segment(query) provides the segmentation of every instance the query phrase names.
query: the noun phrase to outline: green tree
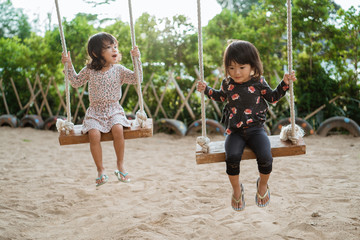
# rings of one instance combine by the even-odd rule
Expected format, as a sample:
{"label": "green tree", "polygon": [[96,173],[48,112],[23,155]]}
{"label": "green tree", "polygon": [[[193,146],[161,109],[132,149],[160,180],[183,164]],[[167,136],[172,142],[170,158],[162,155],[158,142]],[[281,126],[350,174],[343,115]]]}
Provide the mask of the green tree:
{"label": "green tree", "polygon": [[17,9],[13,7],[11,1],[9,0],[0,0],[0,37],[4,37],[9,38],[16,36],[17,36],[21,39],[25,39],[25,38],[30,36],[31,28],[31,27],[28,21],[28,17],[23,13],[21,9]]}
{"label": "green tree", "polygon": [[223,9],[225,8],[230,10],[231,11],[246,17],[251,10],[251,8],[255,5],[259,3],[259,0],[217,0],[217,1],[221,6]]}
{"label": "green tree", "polygon": [[160,24],[164,24],[164,28],[161,32],[161,38],[160,40],[162,44],[162,51],[163,49],[162,55],[163,59],[162,60],[165,64],[165,68],[170,69],[175,69],[180,75],[180,69],[182,64],[186,58],[184,51],[187,47],[188,41],[187,43],[188,38],[184,37],[188,34],[194,32],[194,28],[192,24],[188,20],[185,16],[181,15],[176,15],[171,19],[167,18],[161,19]]}
{"label": "green tree", "polygon": [[324,59],[327,63],[327,70],[339,84],[339,95],[341,92],[341,103],[340,105],[343,112],[339,114],[343,116],[346,111],[346,115],[359,123],[360,119],[359,105],[360,101],[360,95],[359,76],[360,72],[359,68],[360,60],[360,38],[359,34],[360,30],[360,11],[353,7],[348,10],[339,9],[336,15],[336,25],[329,24],[327,34],[326,46],[328,47],[328,51],[325,52]]}

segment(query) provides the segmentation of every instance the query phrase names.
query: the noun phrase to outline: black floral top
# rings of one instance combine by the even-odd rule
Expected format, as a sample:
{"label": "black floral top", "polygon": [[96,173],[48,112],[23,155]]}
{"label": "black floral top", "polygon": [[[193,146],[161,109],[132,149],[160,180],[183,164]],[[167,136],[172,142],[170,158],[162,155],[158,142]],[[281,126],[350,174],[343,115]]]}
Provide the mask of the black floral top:
{"label": "black floral top", "polygon": [[267,101],[273,104],[277,102],[280,98],[284,96],[289,87],[283,80],[274,91],[262,76],[258,81],[255,77],[244,83],[236,83],[233,79],[229,78],[229,80],[223,79],[220,91],[207,86],[204,93],[211,99],[216,101],[227,102],[223,110],[222,123],[224,123],[226,130],[226,134],[230,134],[238,129],[256,126],[264,123],[266,119],[266,113],[268,109]]}

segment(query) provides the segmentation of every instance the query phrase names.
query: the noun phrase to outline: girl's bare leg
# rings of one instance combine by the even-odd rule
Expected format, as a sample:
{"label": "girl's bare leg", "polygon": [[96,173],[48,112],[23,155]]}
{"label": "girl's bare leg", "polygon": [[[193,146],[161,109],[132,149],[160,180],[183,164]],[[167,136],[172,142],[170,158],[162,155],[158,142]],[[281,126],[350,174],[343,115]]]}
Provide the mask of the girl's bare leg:
{"label": "girl's bare leg", "polygon": [[90,148],[93,159],[97,168],[98,173],[98,177],[100,177],[103,173],[104,175],[104,170],[102,158],[102,149],[100,141],[101,139],[101,134],[99,130],[95,129],[92,129],[88,132],[89,136]]}
{"label": "girl's bare leg", "polygon": [[[117,159],[117,169],[124,174],[127,173],[124,166],[124,152],[125,144],[123,130],[123,126],[119,124],[117,124],[113,126],[111,131],[113,136],[113,143]],[[129,179],[129,175],[128,175],[125,177],[122,176],[122,179],[125,180]]]}

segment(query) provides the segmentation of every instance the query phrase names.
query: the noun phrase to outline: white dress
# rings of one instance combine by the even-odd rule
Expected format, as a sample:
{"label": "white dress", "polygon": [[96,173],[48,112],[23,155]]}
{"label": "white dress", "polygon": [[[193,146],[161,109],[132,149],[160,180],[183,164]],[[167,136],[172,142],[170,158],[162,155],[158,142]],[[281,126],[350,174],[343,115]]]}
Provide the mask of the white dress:
{"label": "white dress", "polygon": [[[90,105],[87,110],[84,119],[82,127],[82,133],[86,133],[91,129],[97,129],[101,132],[105,133],[110,132],[113,125],[120,124],[125,127],[130,127],[130,123],[127,118],[123,109],[119,102],[122,95],[121,90],[121,86],[126,83],[129,84],[137,84],[136,74],[132,71],[119,64],[115,64],[108,70],[104,72],[91,69],[85,67],[77,74],[72,66],[68,68],[68,79],[73,87],[77,88],[88,82],[89,101]],[[140,78],[142,80],[142,70],[140,61],[139,60]]]}

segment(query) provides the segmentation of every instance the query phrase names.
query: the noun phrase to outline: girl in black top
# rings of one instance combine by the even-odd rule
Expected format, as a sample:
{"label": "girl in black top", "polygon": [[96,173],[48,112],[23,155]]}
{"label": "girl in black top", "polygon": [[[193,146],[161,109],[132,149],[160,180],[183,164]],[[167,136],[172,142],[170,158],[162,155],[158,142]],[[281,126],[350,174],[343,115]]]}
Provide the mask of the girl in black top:
{"label": "girl in black top", "polygon": [[263,68],[259,53],[255,46],[249,42],[237,40],[229,44],[225,51],[223,60],[226,74],[226,78],[222,82],[220,90],[216,90],[207,86],[205,82],[199,82],[197,88],[199,92],[203,91],[211,99],[217,101],[226,102],[223,112],[222,120],[226,129],[225,151],[226,155],[226,171],[233,189],[233,194],[231,200],[231,204],[234,210],[238,211],[243,210],[245,206],[243,185],[239,183],[240,162],[245,146],[248,145],[256,154],[259,173],[259,177],[257,181],[257,193],[255,197],[256,204],[260,207],[266,207],[270,200],[270,192],[267,184],[272,170],[272,159],[270,142],[263,127],[266,119],[266,115],[268,108],[267,102],[276,103],[279,99],[285,95],[289,87],[289,80],[296,81],[295,73],[285,74],[282,81],[275,90],[272,90],[263,77]]}

